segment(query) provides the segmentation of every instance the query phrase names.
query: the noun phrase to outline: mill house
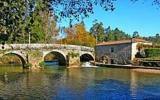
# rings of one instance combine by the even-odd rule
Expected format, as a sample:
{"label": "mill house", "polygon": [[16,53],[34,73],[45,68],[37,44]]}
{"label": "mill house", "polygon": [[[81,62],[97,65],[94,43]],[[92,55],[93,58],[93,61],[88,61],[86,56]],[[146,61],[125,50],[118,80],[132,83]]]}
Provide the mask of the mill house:
{"label": "mill house", "polygon": [[116,41],[104,42],[98,43],[96,46],[96,59],[97,61],[109,64],[131,64],[131,63],[135,57],[135,55],[136,55],[138,51],[137,46],[139,43],[144,44],[148,44],[146,45],[150,44],[150,45],[153,43],[149,43],[149,42],[142,39],[136,38],[131,38],[133,39],[125,40]]}

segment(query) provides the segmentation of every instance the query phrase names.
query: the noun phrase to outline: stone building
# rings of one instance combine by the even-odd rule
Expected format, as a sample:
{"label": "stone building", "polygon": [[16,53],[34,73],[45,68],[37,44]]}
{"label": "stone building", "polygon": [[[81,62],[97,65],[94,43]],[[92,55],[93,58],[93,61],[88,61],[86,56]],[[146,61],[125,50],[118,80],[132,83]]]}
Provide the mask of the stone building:
{"label": "stone building", "polygon": [[141,43],[142,44],[151,44],[153,43],[149,43],[149,42],[142,39],[136,38],[131,38],[133,39],[125,40],[116,41],[104,42],[100,43],[96,45],[96,59],[99,63],[100,62],[111,64],[130,64],[135,57],[135,55],[136,55],[138,51],[137,46],[137,44]]}

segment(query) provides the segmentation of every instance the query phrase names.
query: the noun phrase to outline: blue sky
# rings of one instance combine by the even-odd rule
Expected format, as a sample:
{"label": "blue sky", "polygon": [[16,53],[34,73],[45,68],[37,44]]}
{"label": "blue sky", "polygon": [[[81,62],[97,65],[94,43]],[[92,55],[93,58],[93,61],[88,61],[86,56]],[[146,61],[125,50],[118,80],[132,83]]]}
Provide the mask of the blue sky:
{"label": "blue sky", "polygon": [[[115,6],[116,8],[113,12],[109,11],[104,11],[103,8],[99,7],[98,6],[94,7],[94,14],[90,15],[90,17],[89,18],[85,18],[84,20],[87,30],[89,30],[90,29],[92,25],[94,20],[96,19],[101,22],[103,22],[105,28],[106,27],[111,26],[112,30],[113,29],[117,27],[127,33],[131,35],[132,35],[134,31],[138,31],[139,32],[141,36],[153,36],[157,33],[160,33],[160,8],[156,7],[158,6],[152,5],[152,4],[151,0],[141,0],[135,3],[131,2],[129,1],[131,0],[125,0],[125,2],[122,2],[122,0],[118,0],[115,2]],[[60,24],[63,26],[67,26],[68,25],[68,21],[64,21]]]}

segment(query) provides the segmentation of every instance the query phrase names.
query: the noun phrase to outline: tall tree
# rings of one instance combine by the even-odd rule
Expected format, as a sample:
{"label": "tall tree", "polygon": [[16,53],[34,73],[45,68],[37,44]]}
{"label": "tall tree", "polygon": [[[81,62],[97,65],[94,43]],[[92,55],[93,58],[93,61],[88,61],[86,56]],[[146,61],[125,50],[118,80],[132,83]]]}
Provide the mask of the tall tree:
{"label": "tall tree", "polygon": [[[81,24],[77,24],[70,28],[67,28],[65,31],[67,34],[66,38],[62,40],[62,43],[70,44],[77,45],[90,46],[94,46],[96,41],[95,42],[95,38],[91,35],[90,34],[90,33],[86,31],[84,24],[85,23],[79,23]],[[60,40],[59,42],[61,42]]]}
{"label": "tall tree", "polygon": [[102,22],[97,23],[99,22],[95,22],[92,27],[91,26],[90,32],[97,40],[97,42],[101,42],[104,41],[105,35],[105,29]]}
{"label": "tall tree", "polygon": [[130,35],[129,35],[122,31],[117,28],[114,28],[116,29],[109,31],[111,32],[108,32],[106,37],[105,40],[106,41],[110,41],[121,40],[125,40],[131,38]]}
{"label": "tall tree", "polygon": [[97,38],[97,42],[108,41],[123,40],[131,38],[130,35],[129,35],[122,31],[117,28],[116,27],[113,31],[110,26],[106,28],[103,27],[103,23],[101,21],[100,23],[96,22],[95,25],[94,23],[90,30],[91,34],[95,37]]}
{"label": "tall tree", "polygon": [[0,3],[0,34],[3,34],[5,32],[11,36],[16,35],[14,34],[19,35],[15,33],[20,33],[21,29],[20,31],[20,25],[23,21],[25,16],[25,14],[27,10],[27,4],[30,3],[25,0],[1,0]]}
{"label": "tall tree", "polygon": [[[8,21],[13,23],[10,23],[3,25],[0,26],[1,32],[2,34],[6,30],[9,35],[9,42],[12,43],[24,43],[28,42],[29,32],[31,35],[31,42],[35,43],[36,42],[50,42],[53,35],[56,34],[57,34],[58,30],[56,27],[56,21],[54,20],[54,16],[52,16],[52,15],[49,8],[48,9],[48,5],[44,3],[44,0],[33,0],[35,1],[30,0],[17,0],[17,2],[14,2],[10,0],[3,3],[8,7],[6,8],[11,8],[5,12],[13,11],[11,10],[12,6],[6,5],[6,2],[8,2],[8,4],[12,5],[12,3],[14,4],[14,7],[21,9],[20,3],[23,1],[25,4],[21,6],[25,9],[23,10],[17,10],[15,16],[19,19],[6,19],[2,18],[2,19],[4,22]],[[10,16],[14,18],[14,14],[9,13],[8,17],[9,16]],[[19,23],[17,24],[15,26],[15,23]],[[21,14],[22,12],[23,14],[23,15]]]}
{"label": "tall tree", "polygon": [[52,41],[52,37],[56,35],[58,32],[58,28],[56,26],[56,22],[47,10],[40,10],[37,8],[35,12],[33,14],[32,19],[34,19],[34,21],[30,28],[31,28],[31,34],[32,32],[31,38],[32,36],[31,41],[34,42],[39,42],[48,43]]}
{"label": "tall tree", "polygon": [[133,36],[131,37],[135,38],[139,38],[140,36],[138,31],[134,31],[133,34]]}

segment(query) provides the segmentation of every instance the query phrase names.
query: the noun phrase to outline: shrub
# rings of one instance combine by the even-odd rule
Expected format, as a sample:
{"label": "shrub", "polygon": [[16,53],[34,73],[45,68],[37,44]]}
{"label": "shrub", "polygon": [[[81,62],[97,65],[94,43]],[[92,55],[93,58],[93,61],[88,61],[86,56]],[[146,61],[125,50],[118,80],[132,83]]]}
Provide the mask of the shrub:
{"label": "shrub", "polygon": [[159,56],[160,58],[160,48],[147,48],[149,49],[145,49],[146,58],[147,57],[158,57]]}
{"label": "shrub", "polygon": [[25,67],[23,68],[28,69],[32,67],[32,64],[30,63],[28,63],[23,66]]}
{"label": "shrub", "polygon": [[43,61],[39,63],[40,68],[41,67],[45,67],[46,65],[47,64]]}

